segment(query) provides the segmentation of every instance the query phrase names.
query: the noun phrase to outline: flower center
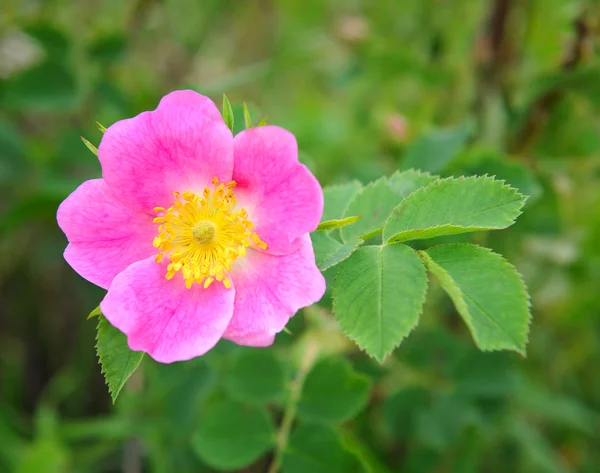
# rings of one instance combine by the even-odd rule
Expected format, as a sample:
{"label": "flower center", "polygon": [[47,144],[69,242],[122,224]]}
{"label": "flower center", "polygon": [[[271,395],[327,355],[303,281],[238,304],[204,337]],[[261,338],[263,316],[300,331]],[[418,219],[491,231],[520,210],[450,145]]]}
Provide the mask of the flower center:
{"label": "flower center", "polygon": [[216,231],[215,225],[209,221],[199,221],[192,229],[192,234],[195,240],[199,243],[203,244],[210,243],[214,239]]}
{"label": "flower center", "polygon": [[173,278],[177,272],[181,271],[188,289],[195,283],[202,284],[205,289],[216,280],[222,282],[226,288],[231,288],[231,283],[228,277],[232,262],[246,254],[246,248],[252,246],[263,249],[268,247],[252,230],[253,226],[244,207],[236,211],[236,201],[233,191],[236,182],[221,183],[216,177],[212,179],[213,189],[205,188],[201,196],[189,191],[181,193],[174,192],[175,200],[171,207],[167,209],[160,207],[153,209],[160,214],[153,221],[159,224],[157,236],[152,244],[159,250],[155,260],[160,263],[166,255],[170,260],[166,276],[167,280]]}

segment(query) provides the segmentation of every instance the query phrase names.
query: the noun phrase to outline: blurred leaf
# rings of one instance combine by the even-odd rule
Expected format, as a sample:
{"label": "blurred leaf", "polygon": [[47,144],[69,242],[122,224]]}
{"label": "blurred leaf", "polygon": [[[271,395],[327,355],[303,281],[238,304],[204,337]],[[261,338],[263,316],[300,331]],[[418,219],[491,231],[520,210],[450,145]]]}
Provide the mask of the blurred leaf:
{"label": "blurred leaf", "polygon": [[298,416],[316,422],[342,422],[355,416],[366,404],[371,383],[367,377],[354,371],[349,362],[341,358],[330,358],[320,360],[309,372],[303,385],[298,406]]}
{"label": "blurred leaf", "polygon": [[23,197],[12,202],[4,212],[0,214],[0,236],[17,230],[23,225],[37,220],[56,223],[56,210],[67,194],[50,190],[47,191],[31,192]]}
{"label": "blurred leaf", "polygon": [[552,446],[548,441],[535,427],[531,425],[523,418],[514,418],[509,427],[509,431],[522,453],[522,455],[533,468],[530,470],[542,473],[566,473],[571,470],[566,468]]}
{"label": "blurred leaf", "polygon": [[24,172],[23,153],[23,141],[17,129],[10,122],[0,119],[0,184],[6,183],[10,185],[20,174]]}
{"label": "blurred leaf", "polygon": [[274,445],[275,436],[272,421],[267,410],[263,408],[247,406],[229,401],[220,401],[208,409],[200,423],[197,431],[192,440],[192,446],[199,457],[211,467],[226,471],[235,470],[251,464],[257,460]]}
{"label": "blurred leaf", "polygon": [[341,219],[329,220],[321,222],[317,228],[317,231],[327,231],[340,228],[345,226],[350,225],[356,222],[362,218],[361,216],[352,216]]}
{"label": "blurred leaf", "polygon": [[458,438],[461,431],[466,424],[473,420],[474,412],[463,400],[457,396],[451,394],[449,395],[439,394],[434,396],[431,404],[426,409],[421,409],[417,412],[415,422],[415,436],[419,439],[419,443],[428,447],[442,452],[450,447]]}
{"label": "blurred leaf", "polygon": [[407,150],[403,159],[401,169],[408,169],[412,168],[424,171],[436,173],[442,170],[464,147],[474,131],[474,124],[470,121],[452,128],[437,130],[429,134],[418,138]]}
{"label": "blurred leaf", "polygon": [[24,28],[24,32],[35,40],[45,51],[48,57],[55,61],[60,62],[65,60],[69,52],[70,46],[70,40],[66,33],[50,23],[37,23],[35,24],[30,24]]}
{"label": "blurred leaf", "polygon": [[232,132],[234,132],[235,124],[234,116],[231,104],[229,100],[225,94],[223,94],[223,100],[222,111],[223,119],[225,123]]}
{"label": "blurred leaf", "polygon": [[245,128],[248,129],[252,127],[252,121],[251,117],[250,112],[246,103],[244,101],[243,105],[243,109],[244,117]]}
{"label": "blurred leaf", "polygon": [[585,66],[574,69],[558,71],[539,76],[531,85],[530,98],[530,104],[540,96],[554,90],[563,91],[570,91],[579,94],[583,94],[597,106],[600,105],[600,68],[596,65]]}
{"label": "blurred leaf", "polygon": [[362,470],[356,458],[345,449],[339,436],[334,430],[328,427],[316,425],[301,425],[293,431],[284,452],[282,462],[282,473],[357,473]]}
{"label": "blurred leaf", "polygon": [[390,469],[383,463],[383,460],[376,450],[370,446],[351,430],[350,429],[346,429],[340,432],[342,443],[345,449],[356,457],[362,467],[362,472],[367,473],[392,473]]}
{"label": "blurred leaf", "polygon": [[519,379],[515,393],[515,400],[522,411],[543,421],[585,433],[592,434],[600,421],[600,415],[595,411],[591,411],[582,401],[549,390],[546,386],[537,385],[533,380]]}
{"label": "blurred leaf", "polygon": [[365,187],[357,193],[348,205],[345,212],[345,216],[362,216],[361,220],[351,226],[344,227],[340,230],[343,241],[347,242],[360,237],[364,239],[371,233],[383,227],[385,221],[392,210],[397,204],[399,200],[398,195],[392,191],[385,178],[381,178]]}
{"label": "blurred leaf", "polygon": [[502,229],[512,225],[521,212],[526,198],[514,189],[490,177],[473,177],[466,178],[449,178],[436,181],[406,198],[395,208],[385,224],[384,239],[391,243],[485,230]]}
{"label": "blurred leaf", "polygon": [[8,82],[2,98],[3,106],[10,109],[33,110],[60,112],[74,108],[78,99],[76,79],[72,72],[63,65],[55,62],[43,62],[12,77]]}
{"label": "blurred leaf", "polygon": [[319,232],[311,232],[311,238],[315,254],[316,263],[319,269],[323,271],[340,263],[350,256],[363,242],[362,240],[356,240],[343,244],[323,233]]}
{"label": "blurred leaf", "polygon": [[115,62],[121,58],[126,50],[127,46],[126,37],[120,33],[114,33],[107,35],[101,36],[93,40],[89,45],[87,49],[90,59],[106,65]]}
{"label": "blurred leaf", "polygon": [[130,350],[128,345],[126,336],[111,324],[105,317],[101,316],[98,323],[96,348],[98,357],[110,392],[113,403],[116,401],[118,395],[128,379],[138,367],[142,360],[144,353]]}
{"label": "blurred leaf", "polygon": [[333,290],[333,310],[344,333],[370,355],[382,362],[386,357],[418,323],[427,287],[427,276],[423,263],[413,250],[403,245],[363,247],[356,251],[339,267]]}
{"label": "blurred leaf", "polygon": [[444,289],[452,299],[456,308],[469,328],[478,347],[483,350],[512,349],[524,355],[530,321],[529,298],[526,288],[518,271],[499,255],[488,249],[469,244],[448,244],[435,247],[420,253],[424,258],[428,268],[436,277]]}
{"label": "blurred leaf", "polygon": [[241,349],[235,357],[226,377],[226,387],[230,396],[235,399],[260,404],[264,404],[282,399],[285,389],[285,374],[282,364],[271,350]]}
{"label": "blurred leaf", "polygon": [[362,187],[361,183],[355,180],[354,180],[347,183],[333,186],[328,186],[323,189],[324,195],[324,208],[321,221],[325,221],[339,219],[345,215],[345,211],[352,198],[359,192]]}
{"label": "blurred leaf", "polygon": [[417,387],[404,389],[395,393],[387,398],[383,407],[383,412],[382,421],[397,439],[409,439],[414,435],[415,423],[415,419],[418,413],[424,409],[429,403],[429,393],[424,389]]}
{"label": "blurred leaf", "polygon": [[104,133],[107,129],[106,127],[99,122],[97,120],[96,124],[101,132]]}
{"label": "blurred leaf", "polygon": [[428,185],[439,178],[438,176],[412,169],[408,169],[408,170],[396,172],[388,178],[388,184],[392,190],[403,197],[406,197],[418,189]]}
{"label": "blurred leaf", "polygon": [[54,439],[42,439],[35,441],[26,449],[16,469],[15,473],[64,473],[67,471],[68,459],[67,451]]}

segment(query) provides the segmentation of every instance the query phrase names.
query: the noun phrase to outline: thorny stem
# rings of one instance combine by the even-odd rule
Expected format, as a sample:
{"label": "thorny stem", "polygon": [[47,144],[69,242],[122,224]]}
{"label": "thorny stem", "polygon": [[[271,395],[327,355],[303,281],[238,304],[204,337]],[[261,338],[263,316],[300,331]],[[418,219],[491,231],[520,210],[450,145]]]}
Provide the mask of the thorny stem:
{"label": "thorny stem", "polygon": [[302,357],[297,375],[290,387],[290,395],[277,436],[275,453],[274,458],[268,470],[268,473],[277,473],[281,465],[283,452],[287,444],[290,432],[296,414],[297,406],[303,385],[307,375],[316,360],[319,349],[317,340],[310,340],[305,349]]}

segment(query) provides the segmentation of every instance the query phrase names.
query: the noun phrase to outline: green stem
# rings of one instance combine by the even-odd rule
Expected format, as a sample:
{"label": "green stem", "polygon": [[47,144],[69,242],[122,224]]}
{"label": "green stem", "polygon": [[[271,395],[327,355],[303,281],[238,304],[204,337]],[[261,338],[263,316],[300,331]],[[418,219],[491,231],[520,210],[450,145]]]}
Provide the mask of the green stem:
{"label": "green stem", "polygon": [[318,351],[318,342],[315,340],[310,340],[305,349],[302,357],[297,375],[290,388],[290,395],[277,436],[276,447],[274,458],[268,470],[268,473],[277,473],[281,465],[282,455],[288,441],[289,436],[295,417],[298,403],[303,385],[306,377],[317,357]]}

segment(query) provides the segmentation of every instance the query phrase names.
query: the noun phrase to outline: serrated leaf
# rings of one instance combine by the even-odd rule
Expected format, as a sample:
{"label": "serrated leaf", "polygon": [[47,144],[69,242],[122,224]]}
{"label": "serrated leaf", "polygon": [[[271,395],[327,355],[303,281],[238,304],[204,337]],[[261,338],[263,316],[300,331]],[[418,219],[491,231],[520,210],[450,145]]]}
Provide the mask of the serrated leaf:
{"label": "serrated leaf", "polygon": [[322,221],[326,221],[341,218],[345,215],[345,211],[353,197],[359,192],[363,185],[358,181],[354,180],[347,183],[332,186],[328,186],[323,189],[324,197],[324,208],[322,217]]}
{"label": "serrated leaf", "polygon": [[520,214],[526,198],[514,189],[503,182],[487,176],[464,178],[450,178],[438,180],[412,194],[398,205],[390,215],[383,230],[384,240],[391,243],[485,230],[503,229],[511,225]]}
{"label": "serrated leaf", "polygon": [[263,404],[278,400],[283,396],[285,389],[285,373],[282,365],[275,355],[272,350],[259,350],[242,348],[235,357],[230,368],[227,373],[225,386],[231,398],[242,401]]}
{"label": "serrated leaf", "polygon": [[411,249],[403,245],[371,246],[360,248],[341,264],[333,288],[333,310],[341,327],[348,337],[356,341],[360,348],[381,362],[408,334],[417,324],[424,300],[427,286],[427,277],[425,267],[417,254]]}
{"label": "serrated leaf", "polygon": [[293,431],[282,456],[282,473],[357,473],[362,470],[357,458],[346,450],[338,433],[327,426],[306,424],[300,426]]}
{"label": "serrated leaf", "polygon": [[98,156],[98,150],[93,144],[83,137],[81,135],[81,139],[85,145],[94,155]]}
{"label": "serrated leaf", "polygon": [[222,110],[223,120],[228,127],[233,133],[235,124],[233,110],[231,104],[229,100],[225,94],[223,94],[223,103]]}
{"label": "serrated leaf", "polygon": [[396,172],[388,178],[388,184],[392,190],[401,196],[406,197],[418,189],[428,185],[439,178],[439,176],[424,172],[412,169],[408,169],[408,170]]}
{"label": "serrated leaf", "polygon": [[261,407],[249,406],[229,401],[220,401],[208,409],[198,425],[198,429],[192,440],[192,445],[196,453],[207,465],[220,470],[228,471],[240,469],[253,463],[271,448],[275,441],[275,434],[271,417],[267,410]]}
{"label": "serrated leaf", "polygon": [[482,157],[476,162],[465,165],[460,168],[465,174],[473,175],[480,174],[480,175],[487,174],[493,176],[497,179],[503,180],[512,187],[516,189],[521,193],[529,196],[527,203],[529,205],[541,195],[543,190],[534,173],[520,162],[507,160],[504,156],[488,155]]}
{"label": "serrated leaf", "polygon": [[245,128],[248,129],[252,127],[252,121],[250,113],[247,105],[244,101],[243,106],[243,110],[244,118]]}
{"label": "serrated leaf", "polygon": [[316,422],[342,422],[355,416],[366,404],[371,383],[366,376],[355,372],[349,362],[342,358],[321,359],[309,372],[303,385],[298,406],[298,415],[302,418]]}
{"label": "serrated leaf", "polygon": [[529,298],[525,284],[517,270],[502,257],[488,249],[471,244],[450,244],[434,247],[421,253],[429,270],[434,274],[444,289],[452,299],[457,310],[469,328],[478,347],[483,350],[491,350],[512,349],[524,355],[531,316]]}
{"label": "serrated leaf", "polygon": [[317,228],[317,231],[327,231],[340,228],[354,223],[361,219],[363,216],[352,216],[341,219],[328,220],[321,223],[319,225]]}
{"label": "serrated leaf", "polygon": [[111,324],[104,316],[100,316],[97,331],[97,339],[96,349],[99,360],[113,403],[114,403],[125,383],[141,363],[144,353],[130,350],[128,345],[126,336]]}
{"label": "serrated leaf", "polygon": [[342,240],[347,242],[360,237],[367,238],[366,236],[382,228],[391,211],[397,204],[399,200],[398,196],[389,186],[385,177],[371,183],[358,192],[350,202],[345,212],[345,216],[351,216],[358,215],[363,216],[361,220],[351,226],[345,227],[340,230]]}
{"label": "serrated leaf", "polygon": [[323,271],[340,263],[351,255],[363,242],[363,240],[354,240],[348,243],[343,244],[324,233],[319,232],[315,232],[311,234],[317,267],[322,271]]}
{"label": "serrated leaf", "polygon": [[402,163],[402,169],[408,169],[412,168],[430,172],[438,172],[444,168],[463,148],[474,131],[473,123],[467,122],[452,128],[436,130],[431,133],[417,139],[407,151]]}

